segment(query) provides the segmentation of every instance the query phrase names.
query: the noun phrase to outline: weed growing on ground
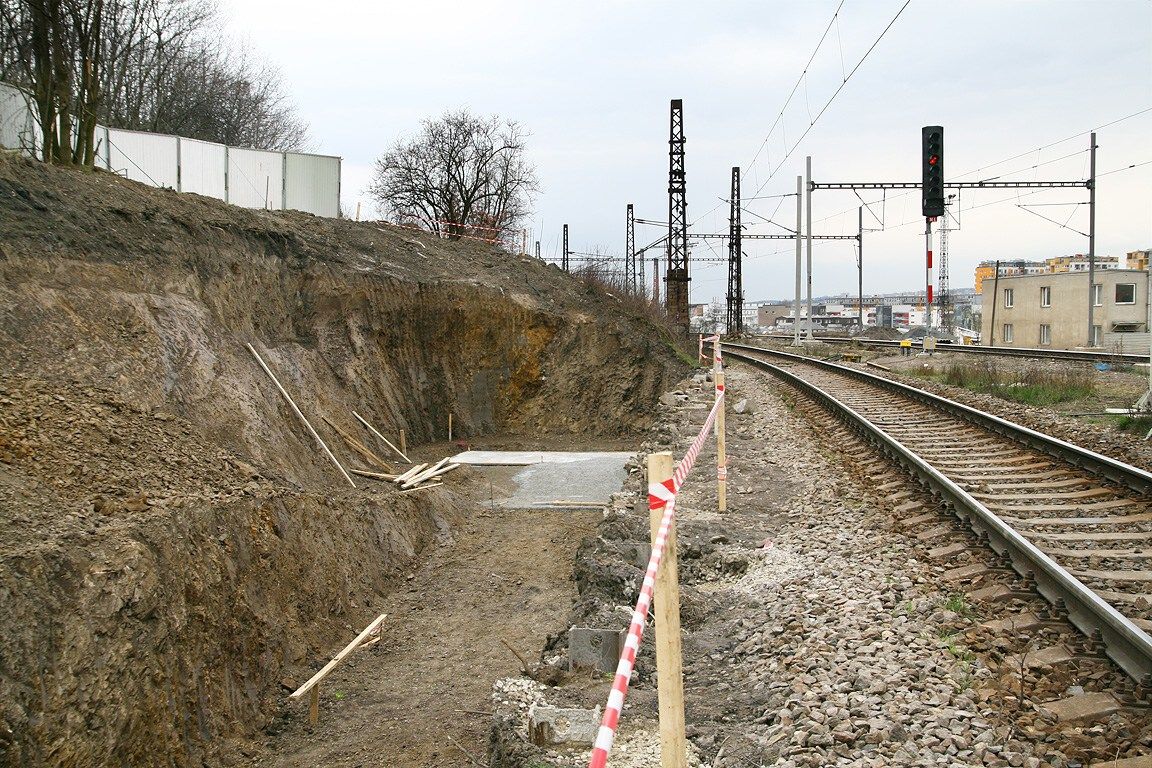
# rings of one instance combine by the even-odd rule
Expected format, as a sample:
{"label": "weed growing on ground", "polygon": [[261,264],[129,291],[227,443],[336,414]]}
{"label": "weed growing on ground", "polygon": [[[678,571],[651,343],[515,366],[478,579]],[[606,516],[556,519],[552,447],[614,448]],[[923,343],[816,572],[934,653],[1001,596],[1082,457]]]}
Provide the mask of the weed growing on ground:
{"label": "weed growing on ground", "polygon": [[1096,393],[1092,368],[1064,368],[1056,370],[1029,368],[1020,373],[1001,369],[994,360],[982,360],[975,363],[950,363],[941,370],[933,366],[927,366],[911,371],[921,377],[996,396],[1009,401],[1032,405],[1049,405],[1083,399]]}
{"label": "weed growing on ground", "polygon": [[965,595],[961,593],[952,593],[944,603],[945,609],[962,616],[968,617],[972,615],[972,610],[966,601]]}
{"label": "weed growing on ground", "polygon": [[1146,435],[1152,428],[1152,416],[1141,416],[1119,415],[1111,418],[1115,427],[1121,431],[1133,433],[1142,436]]}

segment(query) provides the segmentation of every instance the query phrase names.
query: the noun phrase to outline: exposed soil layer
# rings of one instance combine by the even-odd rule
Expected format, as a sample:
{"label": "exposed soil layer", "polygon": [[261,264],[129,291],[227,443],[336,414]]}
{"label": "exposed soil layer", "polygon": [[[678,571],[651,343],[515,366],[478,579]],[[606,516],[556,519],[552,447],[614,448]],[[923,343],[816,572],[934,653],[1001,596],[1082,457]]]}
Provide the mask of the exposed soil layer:
{"label": "exposed soil layer", "polygon": [[354,409],[393,438],[403,428],[416,460],[439,459],[450,446],[419,447],[444,438],[450,412],[456,438],[522,432],[526,444],[583,432],[616,442],[646,425],[653,402],[684,369],[667,336],[617,298],[534,260],[378,224],[328,220],[298,213],[247,211],[201,197],[145,187],[107,174],[84,175],[6,156],[0,158],[0,563],[0,765],[188,765],[229,763],[264,729],[282,727],[284,682],[300,679],[379,612],[436,539],[468,519],[476,492],[465,469],[444,487],[409,495],[364,480],[353,490],[327,461],[244,347],[253,343],[344,463],[363,467],[324,419],[371,442],[352,416]]}

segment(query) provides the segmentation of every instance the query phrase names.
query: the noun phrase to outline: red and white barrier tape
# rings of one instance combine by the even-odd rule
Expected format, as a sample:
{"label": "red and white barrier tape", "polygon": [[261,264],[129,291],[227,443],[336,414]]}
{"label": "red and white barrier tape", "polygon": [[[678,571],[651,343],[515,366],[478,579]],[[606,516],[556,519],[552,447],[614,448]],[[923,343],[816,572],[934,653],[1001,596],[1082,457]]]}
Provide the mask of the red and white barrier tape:
{"label": "red and white barrier tape", "polygon": [[700,432],[673,473],[673,477],[663,482],[650,483],[648,489],[650,510],[665,508],[644,577],[640,595],[636,604],[603,717],[593,748],[589,768],[605,768],[614,737],[653,596],[654,585],[674,515],[676,495],[690,471],[706,440],[723,402],[723,394],[721,391]]}

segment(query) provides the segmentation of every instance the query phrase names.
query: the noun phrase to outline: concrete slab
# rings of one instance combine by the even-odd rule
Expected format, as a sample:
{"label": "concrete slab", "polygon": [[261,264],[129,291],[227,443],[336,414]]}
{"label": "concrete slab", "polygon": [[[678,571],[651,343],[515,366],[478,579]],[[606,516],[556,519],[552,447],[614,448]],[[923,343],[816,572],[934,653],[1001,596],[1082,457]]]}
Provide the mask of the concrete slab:
{"label": "concrete slab", "polygon": [[452,462],[473,465],[521,466],[542,463],[565,463],[590,459],[619,459],[622,464],[636,454],[632,452],[569,452],[529,451],[492,451],[468,450],[453,456]]}
{"label": "concrete slab", "polygon": [[1042,707],[1062,722],[1100,719],[1120,710],[1120,704],[1110,693],[1088,693],[1082,695],[1043,704]]}
{"label": "concrete slab", "polygon": [[532,743],[541,746],[574,742],[591,745],[596,737],[601,719],[601,710],[599,706],[592,710],[560,708],[543,705],[534,705],[529,712],[529,731]]}
{"label": "concrete slab", "polygon": [[1136,757],[1104,762],[1093,762],[1090,768],[1152,768],[1152,755],[1145,755]]}
{"label": "concrete slab", "polygon": [[627,476],[625,465],[635,454],[626,452],[530,452],[466,451],[453,458],[454,462],[471,464],[483,473],[485,467],[509,466],[521,468],[510,477],[515,489],[507,496],[493,500],[496,505],[507,508],[551,508],[564,509],[597,508],[607,504],[612,494],[620,490]]}

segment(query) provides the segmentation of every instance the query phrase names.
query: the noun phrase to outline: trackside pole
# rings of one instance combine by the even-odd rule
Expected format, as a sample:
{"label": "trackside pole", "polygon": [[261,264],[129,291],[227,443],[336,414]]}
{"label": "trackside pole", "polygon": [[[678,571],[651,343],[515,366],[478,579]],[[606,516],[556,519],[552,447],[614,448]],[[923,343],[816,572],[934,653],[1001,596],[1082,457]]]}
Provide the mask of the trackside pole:
{"label": "trackside pole", "polygon": [[[726,403],[722,403],[716,417],[717,463],[717,477],[718,511],[722,512],[726,511],[726,481],[727,477],[725,431],[725,417]],[[713,375],[715,386],[716,400],[720,401],[724,394],[725,387],[720,337],[716,337],[713,343]]]}
{"label": "trackside pole", "polygon": [[[661,768],[687,768],[683,690],[679,594],[677,568],[676,524],[673,516],[667,534],[667,541],[656,579],[653,598],[653,606],[655,613],[655,632],[661,754]],[[673,476],[673,458],[670,452],[648,454],[648,484],[668,482]],[[665,510],[662,506],[650,510],[650,529],[652,542],[655,547]]]}

